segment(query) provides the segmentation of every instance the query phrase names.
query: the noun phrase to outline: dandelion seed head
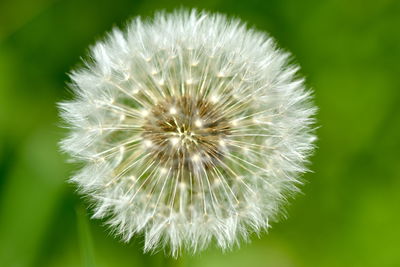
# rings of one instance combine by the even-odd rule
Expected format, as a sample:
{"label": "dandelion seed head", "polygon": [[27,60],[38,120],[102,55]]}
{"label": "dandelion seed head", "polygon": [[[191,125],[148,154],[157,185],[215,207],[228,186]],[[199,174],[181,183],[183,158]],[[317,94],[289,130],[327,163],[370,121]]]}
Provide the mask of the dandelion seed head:
{"label": "dandelion seed head", "polygon": [[242,23],[219,14],[180,10],[173,13],[157,13],[153,21],[132,20],[125,31],[116,29],[103,41],[98,42],[92,49],[92,60],[85,68],[74,71],[71,77],[76,98],[60,104],[61,114],[71,129],[69,134],[61,143],[62,148],[74,158],[85,163],[83,168],[71,178],[84,194],[91,196],[95,207],[94,218],[108,218],[110,226],[126,240],[137,234],[145,234],[144,251],[152,251],[163,248],[176,258],[182,250],[197,252],[205,249],[213,239],[221,249],[228,249],[247,239],[252,232],[258,233],[270,227],[269,223],[277,218],[286,199],[294,192],[298,191],[299,175],[307,170],[304,165],[313,147],[314,136],[312,128],[315,109],[310,102],[310,92],[296,74],[298,67],[287,64],[289,54],[277,49],[274,40],[264,33],[249,29]]}

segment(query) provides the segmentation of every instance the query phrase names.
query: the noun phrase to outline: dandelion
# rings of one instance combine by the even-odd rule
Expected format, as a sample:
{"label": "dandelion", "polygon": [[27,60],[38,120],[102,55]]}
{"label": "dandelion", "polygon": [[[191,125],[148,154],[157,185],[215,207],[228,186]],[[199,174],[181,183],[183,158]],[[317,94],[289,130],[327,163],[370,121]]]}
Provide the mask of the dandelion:
{"label": "dandelion", "polygon": [[171,14],[158,13],[152,21],[133,20],[125,31],[114,29],[110,35],[92,48],[92,59],[85,68],[74,71],[71,76],[75,99],[60,104],[62,116],[71,129],[69,136],[62,141],[61,148],[83,164],[83,168],[70,179],[78,185],[81,192],[93,200],[95,218],[106,218],[112,229],[128,241],[135,234],[144,234],[144,250],[149,252],[163,247],[176,258],[183,249],[192,252],[203,250],[212,241],[224,250],[239,244],[240,240],[248,240],[251,233],[265,231],[281,212],[283,203],[300,185],[299,175],[307,170],[304,165],[313,146],[314,137],[312,127],[315,109],[310,102],[310,94],[297,74],[298,67],[287,64],[289,54],[277,49],[272,38],[264,33],[249,29],[240,21],[217,14],[181,10]]}

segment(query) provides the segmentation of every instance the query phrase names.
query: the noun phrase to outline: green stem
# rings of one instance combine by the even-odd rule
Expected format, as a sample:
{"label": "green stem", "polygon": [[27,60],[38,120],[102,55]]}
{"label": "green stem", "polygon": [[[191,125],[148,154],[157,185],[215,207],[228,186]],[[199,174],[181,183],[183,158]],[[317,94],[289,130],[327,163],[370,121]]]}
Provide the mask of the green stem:
{"label": "green stem", "polygon": [[78,228],[78,232],[80,244],[81,253],[83,262],[83,266],[88,267],[92,267],[96,266],[94,258],[94,252],[92,236],[91,237],[90,229],[85,209],[80,206],[76,208],[77,220]]}

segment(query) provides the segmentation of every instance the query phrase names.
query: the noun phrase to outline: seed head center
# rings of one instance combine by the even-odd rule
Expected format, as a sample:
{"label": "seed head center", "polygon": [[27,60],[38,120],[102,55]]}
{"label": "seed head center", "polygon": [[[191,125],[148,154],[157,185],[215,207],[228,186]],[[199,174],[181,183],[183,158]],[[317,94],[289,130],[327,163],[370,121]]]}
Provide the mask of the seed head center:
{"label": "seed head center", "polygon": [[177,98],[170,97],[163,101],[156,104],[149,113],[143,126],[143,139],[152,143],[150,150],[151,155],[154,159],[159,161],[166,167],[171,167],[172,169],[181,168],[188,170],[192,170],[201,166],[205,167],[215,164],[222,159],[224,152],[221,146],[229,135],[230,129],[230,125],[224,117],[222,111],[221,107],[203,98],[197,98],[189,96],[175,97]]}

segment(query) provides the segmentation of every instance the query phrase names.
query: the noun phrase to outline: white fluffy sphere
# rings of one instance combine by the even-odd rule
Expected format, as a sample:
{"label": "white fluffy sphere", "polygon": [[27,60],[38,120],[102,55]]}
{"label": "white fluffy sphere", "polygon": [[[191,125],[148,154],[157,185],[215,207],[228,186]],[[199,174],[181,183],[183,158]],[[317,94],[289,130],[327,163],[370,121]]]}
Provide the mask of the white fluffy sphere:
{"label": "white fluffy sphere", "polygon": [[277,49],[273,40],[264,33],[249,29],[239,21],[219,14],[181,10],[171,14],[158,13],[153,20],[143,21],[139,18],[130,22],[126,31],[115,30],[103,41],[98,42],[92,49],[92,61],[71,74],[75,99],[60,104],[63,119],[68,123],[70,135],[62,141],[62,149],[85,166],[71,178],[84,194],[90,196],[95,206],[95,217],[106,217],[114,230],[128,240],[135,234],[143,233],[145,238],[144,251],[165,248],[176,257],[182,249],[194,252],[204,249],[213,239],[223,249],[230,248],[242,239],[246,240],[251,232],[259,232],[269,227],[269,222],[276,217],[286,196],[297,190],[299,174],[306,171],[304,164],[313,147],[314,136],[312,126],[315,109],[310,102],[310,92],[305,89],[302,79],[296,78],[297,67],[288,64],[288,54]]}

